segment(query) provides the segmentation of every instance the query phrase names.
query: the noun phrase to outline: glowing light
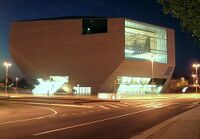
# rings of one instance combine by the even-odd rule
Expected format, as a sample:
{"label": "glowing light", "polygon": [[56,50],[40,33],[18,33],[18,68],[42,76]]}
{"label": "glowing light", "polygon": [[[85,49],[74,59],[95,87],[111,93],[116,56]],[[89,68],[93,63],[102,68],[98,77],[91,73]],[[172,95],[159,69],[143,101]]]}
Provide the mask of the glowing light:
{"label": "glowing light", "polygon": [[[154,93],[159,94],[161,91],[163,87],[162,85],[158,85],[150,84],[151,78],[139,77],[132,77],[120,76],[122,77],[117,77],[119,81],[120,84],[117,91],[117,94],[135,94],[133,95],[140,94],[149,94]],[[152,93],[152,89],[153,87],[154,91]]]}
{"label": "glowing light", "polygon": [[182,93],[185,93],[188,88],[189,87],[185,87],[182,89]]}
{"label": "glowing light", "polygon": [[74,94],[83,95],[91,95],[91,87],[80,87],[79,83],[78,85],[73,87],[73,90],[75,90]]}
{"label": "glowing light", "polygon": [[8,62],[4,62],[4,66],[9,67],[12,65],[12,64]]}
{"label": "glowing light", "polygon": [[101,99],[112,99],[113,94],[111,93],[98,93],[98,98]]}
{"label": "glowing light", "polygon": [[62,90],[63,90],[68,93],[71,93],[72,91],[71,87],[68,85],[66,84],[62,86]]}
{"label": "glowing light", "polygon": [[200,67],[200,64],[193,64],[192,66],[196,68],[196,67]]}
{"label": "glowing light", "polygon": [[69,76],[50,76],[50,80],[45,80],[45,81],[41,78],[37,79],[39,83],[39,85],[35,86],[35,87],[32,91],[34,95],[52,95],[60,89],[63,85],[67,83],[69,78],[67,77]]}

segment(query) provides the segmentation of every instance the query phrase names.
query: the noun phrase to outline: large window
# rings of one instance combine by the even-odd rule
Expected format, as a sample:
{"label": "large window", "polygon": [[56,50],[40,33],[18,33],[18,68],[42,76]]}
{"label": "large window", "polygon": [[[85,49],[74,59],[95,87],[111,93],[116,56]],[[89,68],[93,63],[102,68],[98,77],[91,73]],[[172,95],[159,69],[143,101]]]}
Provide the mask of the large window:
{"label": "large window", "polygon": [[117,91],[118,94],[152,94],[150,93],[156,94],[154,93],[158,94],[160,93],[166,81],[166,79],[160,78],[154,78],[154,84],[152,83],[152,79],[147,77],[132,77],[122,76],[118,76],[117,78],[119,85]]}
{"label": "large window", "polygon": [[167,54],[166,35],[166,29],[160,27],[156,27],[151,25],[148,25],[136,22],[135,21],[125,20],[125,57],[126,59],[141,60],[152,60],[152,59],[156,62],[163,63],[167,63]]}
{"label": "large window", "polygon": [[87,34],[102,33],[106,33],[107,31],[107,19],[102,19],[91,18],[87,19],[83,19],[82,22],[82,34]]}

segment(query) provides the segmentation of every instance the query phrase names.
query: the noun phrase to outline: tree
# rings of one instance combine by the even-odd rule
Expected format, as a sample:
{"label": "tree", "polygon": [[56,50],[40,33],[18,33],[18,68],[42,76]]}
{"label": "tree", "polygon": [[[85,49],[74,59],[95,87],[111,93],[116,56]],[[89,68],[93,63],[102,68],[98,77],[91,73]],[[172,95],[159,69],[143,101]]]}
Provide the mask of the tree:
{"label": "tree", "polygon": [[189,85],[188,80],[184,79],[186,78],[180,77],[182,78],[173,79],[170,81],[170,85],[168,89],[168,93],[175,93],[182,92],[182,90],[183,88],[188,86]]}
{"label": "tree", "polygon": [[181,26],[183,29],[184,30],[190,33],[191,33],[191,35],[200,41],[200,0],[157,0],[158,3],[162,4],[164,13],[166,14],[170,14],[174,17],[179,19],[181,23]]}

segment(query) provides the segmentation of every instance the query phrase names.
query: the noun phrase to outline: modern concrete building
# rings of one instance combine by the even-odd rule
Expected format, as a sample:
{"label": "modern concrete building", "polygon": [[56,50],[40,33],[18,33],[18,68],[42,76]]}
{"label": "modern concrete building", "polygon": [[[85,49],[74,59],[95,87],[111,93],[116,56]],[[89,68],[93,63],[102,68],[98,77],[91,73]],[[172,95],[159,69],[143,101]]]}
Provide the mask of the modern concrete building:
{"label": "modern concrete building", "polygon": [[122,18],[89,18],[84,18],[48,19],[29,21],[23,21],[15,22],[11,25],[10,42],[10,51],[13,59],[27,78],[31,80],[38,78],[48,79],[49,76],[67,76],[69,88],[74,88],[78,92],[96,93],[101,92],[110,92],[117,91],[117,93],[137,94],[150,93],[159,93],[164,92],[171,78],[175,65],[175,43],[174,30],[167,28],[157,26],[139,22],[133,20]]}

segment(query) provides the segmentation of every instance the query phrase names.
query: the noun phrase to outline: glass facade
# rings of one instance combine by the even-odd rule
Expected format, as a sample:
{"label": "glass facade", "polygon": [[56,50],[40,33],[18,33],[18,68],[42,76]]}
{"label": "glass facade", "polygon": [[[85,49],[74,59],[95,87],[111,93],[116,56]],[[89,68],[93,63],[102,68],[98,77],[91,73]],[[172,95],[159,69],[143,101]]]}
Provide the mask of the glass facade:
{"label": "glass facade", "polygon": [[152,84],[152,80],[151,78],[143,77],[132,77],[122,76],[118,76],[117,78],[119,85],[117,91],[118,94],[153,94],[159,94],[165,83],[166,79],[161,79],[155,78],[154,80],[155,84]]}
{"label": "glass facade", "polygon": [[135,21],[125,20],[125,58],[129,60],[152,60],[152,57],[155,62],[163,63],[167,63],[167,52],[166,33],[166,29],[159,27],[154,26],[136,22]]}

